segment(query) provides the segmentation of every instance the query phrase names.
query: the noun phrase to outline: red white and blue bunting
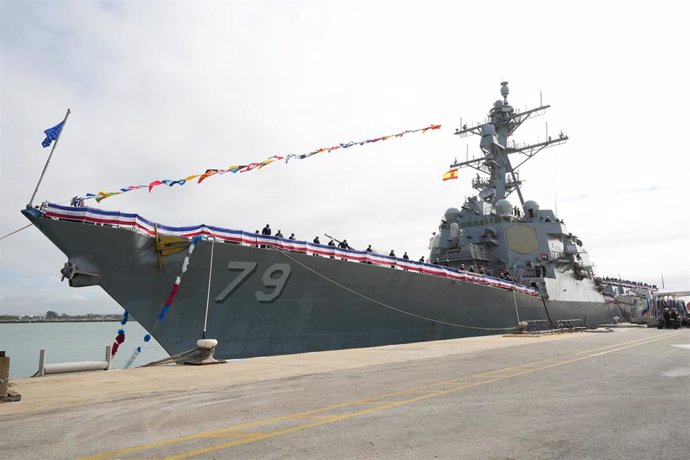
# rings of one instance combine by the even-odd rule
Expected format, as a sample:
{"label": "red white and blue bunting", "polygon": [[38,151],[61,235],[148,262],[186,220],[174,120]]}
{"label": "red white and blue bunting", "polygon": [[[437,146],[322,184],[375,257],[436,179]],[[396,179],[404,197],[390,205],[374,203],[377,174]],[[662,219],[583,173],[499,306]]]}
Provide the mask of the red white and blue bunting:
{"label": "red white and blue bunting", "polygon": [[[403,269],[411,272],[442,277],[464,282],[486,285],[492,287],[510,290],[524,294],[538,296],[538,291],[521,285],[497,278],[458,270],[438,265],[408,260],[385,255],[355,250],[347,250],[331,246],[311,243],[306,241],[293,240],[277,237],[207,225],[200,225],[184,227],[175,227],[156,224],[159,234],[172,235],[189,238],[204,236],[212,237],[226,242],[249,246],[265,246],[292,252],[340,259],[355,262],[368,262],[374,265]],[[107,211],[85,207],[71,207],[48,203],[45,213],[46,217],[60,219],[101,224],[121,228],[135,229],[149,235],[155,235],[154,223],[136,214]]]}
{"label": "red white and blue bunting", "polygon": [[115,356],[118,350],[120,345],[125,342],[125,332],[124,327],[128,320],[129,314],[127,310],[124,311],[123,317],[120,323],[122,327],[117,331],[117,334],[111,348],[111,356]]}

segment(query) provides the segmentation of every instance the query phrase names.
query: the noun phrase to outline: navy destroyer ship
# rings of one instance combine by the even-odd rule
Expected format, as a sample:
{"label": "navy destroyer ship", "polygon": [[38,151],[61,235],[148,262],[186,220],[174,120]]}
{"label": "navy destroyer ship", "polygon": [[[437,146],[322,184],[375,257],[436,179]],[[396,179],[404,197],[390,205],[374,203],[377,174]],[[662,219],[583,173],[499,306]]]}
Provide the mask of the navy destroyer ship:
{"label": "navy destroyer ship", "polygon": [[[100,286],[156,338],[170,355],[194,348],[203,331],[219,342],[215,355],[220,358],[237,358],[426,341],[511,332],[528,323],[542,321],[551,325],[560,321],[587,326],[609,323],[619,312],[616,305],[603,299],[601,280],[597,279],[582,243],[553,212],[523,198],[518,168],[543,149],[569,140],[564,134],[535,144],[519,146],[509,139],[528,118],[544,113],[548,105],[520,112],[508,104],[508,84],[501,85],[502,99],[495,101],[484,123],[459,128],[455,135],[479,135],[481,156],[451,165],[453,169],[472,168],[477,174],[471,183],[479,193],[458,206],[447,209],[429,246],[430,254],[424,263],[384,255],[204,225],[192,227],[169,227],[133,214],[45,203],[21,212],[69,258],[61,271],[71,287]],[[177,297],[163,322],[158,316],[194,237],[205,237],[198,241]],[[522,161],[514,166],[511,157]]]}

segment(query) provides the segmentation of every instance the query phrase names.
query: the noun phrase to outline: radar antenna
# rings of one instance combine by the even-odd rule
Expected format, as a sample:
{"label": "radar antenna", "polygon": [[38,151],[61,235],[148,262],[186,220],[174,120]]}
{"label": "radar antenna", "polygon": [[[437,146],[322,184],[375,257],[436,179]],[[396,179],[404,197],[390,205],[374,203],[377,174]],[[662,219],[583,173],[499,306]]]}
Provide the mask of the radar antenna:
{"label": "radar antenna", "polygon": [[[508,102],[509,89],[507,81],[502,81],[501,86],[501,94],[504,100],[496,100],[486,120],[473,126],[462,125],[454,132],[461,137],[466,137],[473,134],[481,137],[480,146],[482,156],[461,162],[455,161],[450,168],[469,167],[490,176],[484,179],[478,175],[472,182],[472,187],[480,191],[480,197],[494,204],[498,201],[507,197],[515,190],[518,194],[521,204],[525,202],[520,189],[521,183],[517,169],[542,150],[547,147],[565,143],[569,138],[561,132],[556,140],[547,135],[547,141],[524,145],[517,145],[513,140],[512,145],[508,142],[510,137],[527,119],[542,115],[551,105],[544,105],[522,112],[514,109]],[[509,155],[519,154],[525,157],[517,166],[512,166]]]}

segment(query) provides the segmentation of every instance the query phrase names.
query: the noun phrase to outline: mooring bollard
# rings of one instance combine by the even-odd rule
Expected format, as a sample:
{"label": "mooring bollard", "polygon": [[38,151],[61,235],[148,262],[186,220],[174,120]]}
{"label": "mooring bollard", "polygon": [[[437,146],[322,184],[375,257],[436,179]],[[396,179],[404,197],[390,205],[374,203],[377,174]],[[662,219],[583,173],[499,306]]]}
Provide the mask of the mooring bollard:
{"label": "mooring bollard", "polygon": [[183,363],[187,365],[198,365],[219,364],[226,362],[223,360],[217,360],[212,356],[218,343],[218,341],[214,339],[201,339],[197,341],[197,356],[193,359]]}
{"label": "mooring bollard", "polygon": [[6,351],[0,351],[0,402],[12,402],[21,400],[21,395],[9,389],[9,379],[10,357],[6,355]]}
{"label": "mooring bollard", "polygon": [[0,351],[0,398],[6,398],[8,395],[9,378],[9,374],[10,358],[7,356],[5,351]]}

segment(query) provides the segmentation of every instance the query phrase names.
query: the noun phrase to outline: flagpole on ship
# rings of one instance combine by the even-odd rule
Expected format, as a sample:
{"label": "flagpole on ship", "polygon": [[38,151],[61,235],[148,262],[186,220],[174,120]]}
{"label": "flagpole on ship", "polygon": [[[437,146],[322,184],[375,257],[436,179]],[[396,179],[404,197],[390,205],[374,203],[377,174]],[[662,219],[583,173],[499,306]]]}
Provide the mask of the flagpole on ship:
{"label": "flagpole on ship", "polygon": [[42,172],[36,187],[31,198],[27,208],[31,208],[33,204],[33,201],[37,193],[39,187],[46,172],[49,163],[52,157],[54,151],[58,143],[59,139],[68,117],[71,112],[68,107],[65,117],[61,123],[62,126],[56,138],[48,158]]}

